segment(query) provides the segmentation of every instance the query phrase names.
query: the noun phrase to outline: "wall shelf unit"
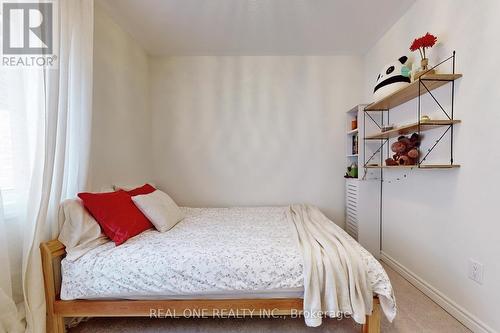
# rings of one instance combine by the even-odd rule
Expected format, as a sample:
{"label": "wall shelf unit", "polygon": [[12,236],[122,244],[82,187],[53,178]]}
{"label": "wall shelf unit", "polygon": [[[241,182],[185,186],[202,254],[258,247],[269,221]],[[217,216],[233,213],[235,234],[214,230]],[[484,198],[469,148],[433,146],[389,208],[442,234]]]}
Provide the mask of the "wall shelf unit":
{"label": "wall shelf unit", "polygon": [[447,164],[426,164],[424,165],[407,165],[393,166],[381,165],[383,166],[377,165],[366,165],[365,167],[368,169],[409,169],[413,168],[430,169],[445,169],[456,168],[460,167],[460,165],[454,164],[453,165]]}
{"label": "wall shelf unit", "polygon": [[395,128],[391,130],[386,131],[371,135],[366,136],[364,140],[386,139],[398,137],[402,135],[407,135],[416,132],[420,131],[420,132],[451,125],[460,123],[462,120],[432,120],[428,121],[423,121],[410,124]]}
{"label": "wall shelf unit", "polygon": [[[461,166],[453,163],[453,126],[462,122],[454,118],[454,105],[455,81],[463,76],[455,72],[455,50],[452,55],[428,70],[430,71],[445,63],[451,62],[452,73],[424,74],[407,86],[398,90],[382,99],[368,105],[363,109],[363,129],[367,129],[366,122],[369,118],[379,129],[378,133],[368,135],[363,132],[363,164],[365,169],[411,169],[415,168],[424,169],[453,169]],[[405,165],[389,166],[385,165],[385,158],[391,157],[390,146],[390,139],[409,134],[422,132],[443,127],[443,133],[427,151],[421,152],[416,165]],[[389,124],[390,114],[390,109],[417,98],[417,106],[416,121],[410,124],[399,126],[387,131],[382,131],[382,127]],[[440,142],[447,133],[449,133],[450,155],[449,163],[424,163],[429,155]],[[421,99],[423,95],[429,95],[443,114],[445,119],[438,119],[426,120],[421,118]],[[451,82],[451,105],[450,110],[445,110],[434,94],[434,90]],[[376,142],[379,140],[380,145],[367,159],[366,152],[366,145],[370,142]],[[377,153],[380,157],[379,163],[374,163]],[[379,115],[374,118],[370,112],[375,112]],[[383,151],[386,146],[386,152]]]}
{"label": "wall shelf unit", "polygon": [[[419,79],[414,81],[408,86],[403,88],[380,100],[370,104],[365,109],[365,111],[383,111],[394,108],[415,98],[421,95],[429,92],[457,79],[462,77],[462,74],[424,74]],[[421,81],[429,81],[426,85],[426,89],[421,89]]]}

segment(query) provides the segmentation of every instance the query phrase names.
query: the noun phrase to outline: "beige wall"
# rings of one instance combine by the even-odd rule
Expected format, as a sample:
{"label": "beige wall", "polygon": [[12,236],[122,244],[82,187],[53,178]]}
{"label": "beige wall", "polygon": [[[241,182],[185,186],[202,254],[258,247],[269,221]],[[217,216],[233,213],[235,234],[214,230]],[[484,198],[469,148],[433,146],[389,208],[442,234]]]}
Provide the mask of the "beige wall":
{"label": "beige wall", "polygon": [[151,126],[149,104],[148,57],[144,50],[110,18],[96,2],[95,9],[93,110],[90,183],[93,190],[98,190],[113,183],[120,183],[141,182],[150,177],[151,163],[150,143],[151,139]]}
{"label": "beige wall", "polygon": [[345,134],[344,113],[359,101],[361,82],[362,58],[345,56],[331,57],[297,57],[293,56],[271,57],[151,57],[96,4],[95,18],[94,85],[94,108],[91,162],[91,184],[94,191],[115,183],[139,183],[151,179],[173,196],[180,204],[194,206],[279,205],[299,202],[308,202],[317,205],[340,225],[344,223],[344,174]]}
{"label": "beige wall", "polygon": [[[428,31],[437,35],[442,43],[430,51],[432,65],[457,50],[457,70],[465,75],[456,84],[455,117],[463,120],[463,124],[456,127],[455,140],[455,162],[463,166],[458,170],[431,171],[425,170],[409,172],[407,180],[384,184],[383,252],[413,273],[441,298],[454,306],[448,310],[463,320],[476,331],[500,330],[500,240],[500,226],[498,218],[498,192],[500,182],[495,169],[500,160],[500,150],[493,146],[498,140],[497,126],[500,122],[498,103],[500,80],[496,66],[500,49],[498,41],[500,2],[495,0],[446,0],[440,1],[420,0],[397,22],[365,56],[365,97],[369,99],[378,72],[385,63],[409,53],[408,48],[413,38],[424,34]],[[391,111],[391,121],[400,123],[410,122],[416,111],[416,100]],[[485,265],[483,285],[478,284],[467,278],[468,261],[470,257]],[[437,95],[446,108],[450,107],[450,85],[437,91]],[[426,114],[438,116],[438,108],[428,96],[424,100],[423,108]],[[448,161],[447,149],[434,152],[431,159]],[[387,179],[394,179],[404,174],[392,170],[384,172]],[[437,133],[426,132],[426,145],[431,144]]]}
{"label": "beige wall", "polygon": [[152,57],[150,67],[151,83],[154,180],[181,204],[195,206],[282,205],[293,203],[307,202],[317,205],[340,225],[344,223],[344,198],[345,112],[358,102],[360,97],[361,57],[341,57],[245,56],[241,57]]}

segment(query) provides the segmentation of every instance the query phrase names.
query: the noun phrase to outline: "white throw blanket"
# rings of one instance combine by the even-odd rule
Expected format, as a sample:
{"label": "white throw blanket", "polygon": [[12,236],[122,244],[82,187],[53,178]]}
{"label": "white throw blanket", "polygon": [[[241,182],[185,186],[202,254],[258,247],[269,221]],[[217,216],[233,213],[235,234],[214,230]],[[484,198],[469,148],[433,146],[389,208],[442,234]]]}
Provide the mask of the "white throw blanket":
{"label": "white throw blanket", "polygon": [[332,318],[349,314],[356,322],[361,324],[365,323],[366,315],[371,314],[373,305],[373,293],[367,278],[366,267],[359,252],[335,224],[314,207],[309,205],[291,205],[289,212],[289,217],[293,222],[296,228],[299,242],[303,252],[304,260],[304,317],[307,325],[315,327],[321,325],[323,315]]}

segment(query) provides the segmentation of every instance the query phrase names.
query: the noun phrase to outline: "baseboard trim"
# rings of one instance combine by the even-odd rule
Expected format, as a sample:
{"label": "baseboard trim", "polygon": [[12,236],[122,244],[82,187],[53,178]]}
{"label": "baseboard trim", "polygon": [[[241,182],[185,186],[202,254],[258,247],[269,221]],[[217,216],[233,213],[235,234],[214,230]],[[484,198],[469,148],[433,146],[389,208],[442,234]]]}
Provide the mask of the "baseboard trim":
{"label": "baseboard trim", "polygon": [[438,290],[411,271],[387,254],[381,251],[381,260],[401,275],[413,285],[458,320],[465,326],[474,332],[479,333],[498,333],[475,316],[453,301],[443,294]]}

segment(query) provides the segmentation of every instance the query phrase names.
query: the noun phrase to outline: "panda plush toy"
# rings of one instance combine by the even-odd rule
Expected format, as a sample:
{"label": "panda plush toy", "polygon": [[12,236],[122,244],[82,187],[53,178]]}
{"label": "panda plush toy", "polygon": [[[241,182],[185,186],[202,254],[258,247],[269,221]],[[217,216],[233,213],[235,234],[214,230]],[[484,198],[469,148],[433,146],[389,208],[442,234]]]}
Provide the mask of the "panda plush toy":
{"label": "panda plush toy", "polygon": [[408,57],[402,55],[396,62],[386,65],[383,69],[379,74],[377,78],[376,84],[373,94],[375,101],[379,100],[404,87],[411,83],[410,76],[410,68],[406,65],[408,61]]}

